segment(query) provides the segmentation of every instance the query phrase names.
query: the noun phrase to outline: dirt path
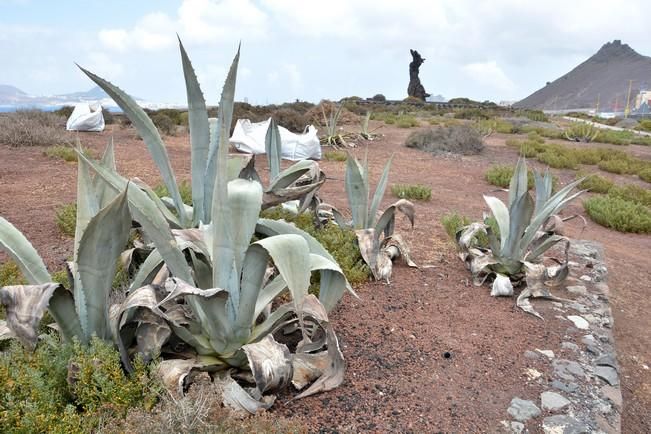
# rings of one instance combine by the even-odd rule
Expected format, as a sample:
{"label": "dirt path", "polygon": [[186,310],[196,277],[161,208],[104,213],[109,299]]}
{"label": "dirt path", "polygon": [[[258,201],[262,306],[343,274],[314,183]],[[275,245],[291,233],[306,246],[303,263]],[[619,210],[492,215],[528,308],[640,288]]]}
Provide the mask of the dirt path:
{"label": "dirt path", "polygon": [[[480,195],[494,189],[483,180],[484,171],[493,163],[513,163],[516,152],[503,146],[503,136],[492,137],[483,155],[465,158],[436,157],[401,146],[410,130],[384,127],[385,137],[368,145],[373,186],[387,158],[396,151],[390,183],[420,183],[432,186],[432,201],[418,204],[416,227],[412,232],[403,219],[396,226],[411,244],[414,258],[425,268],[417,269],[395,266],[392,284],[369,283],[358,289],[362,301],[347,297],[332,315],[348,364],[346,382],[337,390],[298,401],[280,400],[273,411],[303,420],[311,428],[325,432],[492,432],[507,415],[505,411],[512,397],[537,399],[541,385],[526,381],[523,371],[533,363],[522,352],[536,348],[558,348],[567,330],[554,321],[542,322],[515,309],[513,300],[490,298],[488,289],[471,287],[468,275],[439,223],[442,214],[455,210],[478,219],[486,208]],[[651,365],[651,300],[649,292],[651,237],[616,233],[590,222],[581,237],[603,242],[609,266],[617,349],[621,365],[624,398],[623,433],[651,432],[651,371],[643,367]],[[17,225],[33,243],[53,270],[59,268],[71,251],[71,239],[60,236],[54,221],[54,208],[75,198],[76,165],[43,157],[41,148],[12,149],[0,146],[0,214]],[[128,176],[137,176],[154,185],[159,178],[142,144],[131,130],[114,130],[119,171]],[[343,192],[344,162],[322,162],[329,179],[322,190],[323,199],[346,209],[346,200]],[[186,137],[167,139],[177,176],[185,180],[189,178],[189,151]],[[99,152],[111,133],[81,136],[84,144]],[[536,308],[545,316],[553,316],[548,303],[537,301]],[[575,175],[569,171],[555,171],[566,182]],[[569,236],[580,236],[578,223],[569,227]],[[387,205],[396,200],[388,193],[383,201]],[[569,212],[583,212],[577,202]],[[548,367],[536,366],[546,376]]]}

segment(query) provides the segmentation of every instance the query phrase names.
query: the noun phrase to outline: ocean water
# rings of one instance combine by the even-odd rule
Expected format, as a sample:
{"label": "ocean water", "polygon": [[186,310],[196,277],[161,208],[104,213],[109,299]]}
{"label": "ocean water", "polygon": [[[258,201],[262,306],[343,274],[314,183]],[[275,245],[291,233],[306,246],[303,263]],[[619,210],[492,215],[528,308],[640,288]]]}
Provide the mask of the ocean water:
{"label": "ocean water", "polygon": [[[18,110],[39,110],[48,112],[57,110],[63,106],[42,105],[22,106],[14,106],[0,105],[0,113],[14,112]],[[113,113],[123,113],[118,107],[108,107],[107,109]]]}

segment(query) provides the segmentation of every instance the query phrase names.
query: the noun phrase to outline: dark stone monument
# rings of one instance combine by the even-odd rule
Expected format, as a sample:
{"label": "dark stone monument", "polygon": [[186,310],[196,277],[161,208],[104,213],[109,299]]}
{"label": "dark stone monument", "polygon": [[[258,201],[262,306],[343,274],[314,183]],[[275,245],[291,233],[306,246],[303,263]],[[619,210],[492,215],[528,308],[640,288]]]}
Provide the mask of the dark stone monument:
{"label": "dark stone monument", "polygon": [[425,102],[426,97],[431,96],[425,90],[419,79],[419,69],[425,60],[416,50],[410,50],[413,59],[409,66],[410,81],[408,87],[408,96],[417,98]]}

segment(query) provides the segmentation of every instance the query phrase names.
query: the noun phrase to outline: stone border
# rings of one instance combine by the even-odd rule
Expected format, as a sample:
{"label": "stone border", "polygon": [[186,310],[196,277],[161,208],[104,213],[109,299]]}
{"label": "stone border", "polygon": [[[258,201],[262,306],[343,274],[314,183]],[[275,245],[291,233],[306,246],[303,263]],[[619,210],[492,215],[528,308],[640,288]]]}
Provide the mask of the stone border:
{"label": "stone border", "polygon": [[[525,422],[541,415],[543,411],[556,414],[545,417],[537,427],[550,434],[600,433],[613,434],[621,432],[622,399],[612,327],[613,319],[608,299],[609,289],[606,283],[607,269],[604,263],[603,250],[599,243],[582,240],[573,240],[570,249],[570,275],[565,282],[566,290],[575,299],[562,302],[552,302],[556,319],[567,324],[568,330],[560,349],[564,354],[571,353],[572,357],[556,358],[553,350],[533,349],[524,353],[526,358],[547,360],[551,366],[551,381],[544,385],[546,389],[541,395],[539,401],[542,412],[536,402],[514,398],[506,412],[516,421],[503,420],[501,424],[504,431],[510,433],[528,433]],[[532,380],[542,376],[537,370],[531,369],[526,373]]]}

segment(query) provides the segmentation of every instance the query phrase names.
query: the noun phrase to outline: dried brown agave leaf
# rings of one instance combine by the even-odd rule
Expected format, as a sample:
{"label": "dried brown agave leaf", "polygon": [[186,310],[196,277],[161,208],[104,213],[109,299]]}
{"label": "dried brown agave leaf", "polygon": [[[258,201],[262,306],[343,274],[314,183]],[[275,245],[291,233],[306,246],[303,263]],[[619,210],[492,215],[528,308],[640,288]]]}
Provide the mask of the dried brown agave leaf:
{"label": "dried brown agave leaf", "polygon": [[48,283],[39,285],[26,285],[6,286],[0,288],[0,301],[5,308],[6,312],[6,324],[17,338],[28,348],[34,349],[37,341],[37,327],[51,299],[56,291],[67,291],[62,286],[57,283]]}
{"label": "dried brown agave leaf", "polygon": [[291,355],[286,345],[276,342],[272,335],[268,335],[259,342],[245,345],[242,347],[247,357],[250,368],[253,374],[258,391],[262,394],[269,391],[273,392],[284,388],[289,384],[292,379],[292,370]]}
{"label": "dried brown agave leaf", "polygon": [[249,388],[245,389],[241,386],[227,374],[222,376],[215,378],[215,384],[221,389],[223,402],[224,406],[228,408],[237,414],[243,416],[250,414],[255,414],[263,411],[271,407],[275,401],[275,396],[272,395],[262,396],[257,388]]}
{"label": "dried brown agave leaf", "polygon": [[194,359],[168,359],[160,362],[158,366],[157,373],[163,384],[170,394],[177,397],[182,396],[186,387],[191,381],[193,372],[203,367],[203,364]]}

